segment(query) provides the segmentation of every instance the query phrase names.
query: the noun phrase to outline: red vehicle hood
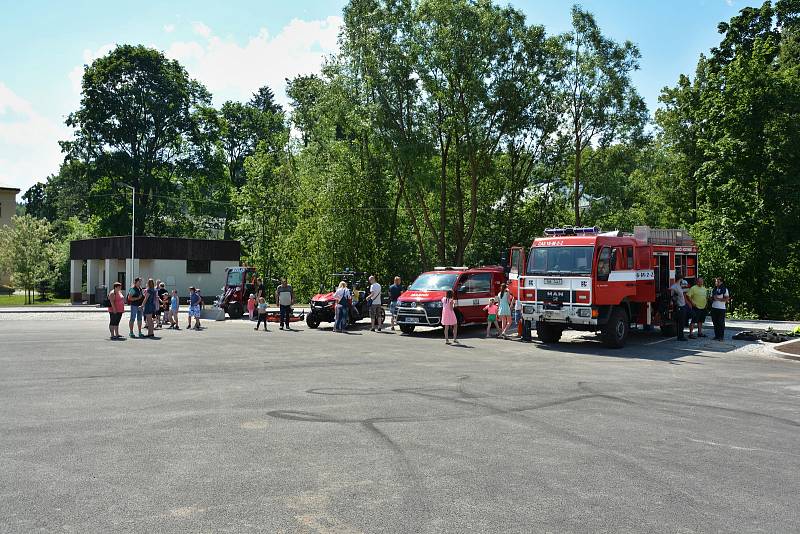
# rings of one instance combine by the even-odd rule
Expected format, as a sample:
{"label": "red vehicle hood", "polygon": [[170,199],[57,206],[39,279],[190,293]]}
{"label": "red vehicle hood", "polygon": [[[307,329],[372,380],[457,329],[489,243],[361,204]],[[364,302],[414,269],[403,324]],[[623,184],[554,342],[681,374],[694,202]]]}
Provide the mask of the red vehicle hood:
{"label": "red vehicle hood", "polygon": [[412,290],[406,290],[398,299],[399,301],[404,302],[410,301],[415,302],[430,302],[439,301],[446,296],[447,291],[434,291]]}
{"label": "red vehicle hood", "polygon": [[334,292],[329,292],[327,293],[319,293],[314,295],[311,300],[314,301],[321,301],[325,302],[334,300]]}

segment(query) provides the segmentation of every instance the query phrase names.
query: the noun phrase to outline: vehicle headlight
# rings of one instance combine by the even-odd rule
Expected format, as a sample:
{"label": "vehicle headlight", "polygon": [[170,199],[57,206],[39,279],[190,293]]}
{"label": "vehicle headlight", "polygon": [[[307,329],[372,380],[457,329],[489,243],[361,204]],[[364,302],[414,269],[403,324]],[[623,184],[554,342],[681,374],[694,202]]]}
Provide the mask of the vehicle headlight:
{"label": "vehicle headlight", "polygon": [[533,314],[535,311],[535,307],[532,305],[524,305],[523,308],[523,313],[526,314]]}
{"label": "vehicle headlight", "polygon": [[592,311],[588,308],[581,308],[577,310],[577,315],[581,317],[590,317]]}
{"label": "vehicle headlight", "polygon": [[442,302],[440,301],[435,301],[427,304],[428,307],[433,308],[442,308]]}

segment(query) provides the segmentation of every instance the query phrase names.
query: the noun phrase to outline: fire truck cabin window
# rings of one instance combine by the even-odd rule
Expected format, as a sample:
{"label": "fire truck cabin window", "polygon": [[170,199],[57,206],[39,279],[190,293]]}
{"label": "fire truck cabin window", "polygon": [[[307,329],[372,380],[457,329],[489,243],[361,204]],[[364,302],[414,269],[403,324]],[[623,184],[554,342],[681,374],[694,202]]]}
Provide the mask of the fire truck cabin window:
{"label": "fire truck cabin window", "polygon": [[597,279],[601,281],[607,281],[611,270],[611,248],[607,247],[603,247],[600,252],[598,256],[597,269]]}
{"label": "fire truck cabin window", "polygon": [[632,246],[624,246],[625,256],[625,267],[623,268],[630,270],[634,269],[634,252]]}
{"label": "fire truck cabin window", "polygon": [[511,257],[510,272],[517,274],[521,271],[521,249],[513,249],[512,252]]}
{"label": "fire truck cabin window", "polygon": [[574,275],[591,275],[592,261],[594,249],[590,246],[575,246],[571,247],[534,247],[528,263],[528,275],[545,275],[550,274],[567,276]]}

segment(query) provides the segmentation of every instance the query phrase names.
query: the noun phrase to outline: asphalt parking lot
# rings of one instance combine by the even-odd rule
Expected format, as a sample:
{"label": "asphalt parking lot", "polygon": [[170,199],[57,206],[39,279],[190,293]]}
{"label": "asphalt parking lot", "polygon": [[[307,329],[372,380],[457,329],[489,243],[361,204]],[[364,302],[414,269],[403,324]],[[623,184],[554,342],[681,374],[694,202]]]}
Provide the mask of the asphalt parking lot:
{"label": "asphalt parking lot", "polygon": [[445,346],[439,330],[411,336],[362,330],[345,335],[318,330],[255,332],[247,321],[208,323],[204,331],[161,331],[157,340],[108,341],[104,315],[67,319],[49,316],[0,321],[0,532],[796,532],[800,531],[800,363],[772,357],[751,345],[697,341],[683,344],[641,333],[623,350],[609,350],[589,336],[574,335],[558,346],[480,338],[482,328],[467,329],[461,346]]}

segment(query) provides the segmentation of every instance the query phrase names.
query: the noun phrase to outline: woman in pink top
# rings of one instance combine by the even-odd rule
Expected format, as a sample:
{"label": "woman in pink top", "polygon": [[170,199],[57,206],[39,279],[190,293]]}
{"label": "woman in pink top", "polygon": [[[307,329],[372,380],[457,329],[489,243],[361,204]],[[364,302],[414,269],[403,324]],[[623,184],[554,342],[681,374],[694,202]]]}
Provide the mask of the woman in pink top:
{"label": "woman in pink top", "polygon": [[119,325],[124,309],[124,299],[121,292],[121,282],[114,282],[112,290],[108,295],[108,299],[109,303],[108,310],[110,317],[109,330],[111,335],[110,339],[113,340],[123,339],[125,338],[119,335]]}
{"label": "woman in pink top", "polygon": [[442,317],[441,322],[444,328],[445,344],[450,344],[448,337],[449,331],[452,327],[453,335],[453,343],[458,344],[457,335],[458,320],[454,311],[455,303],[453,299],[453,291],[448,289],[446,297],[442,298]]}

